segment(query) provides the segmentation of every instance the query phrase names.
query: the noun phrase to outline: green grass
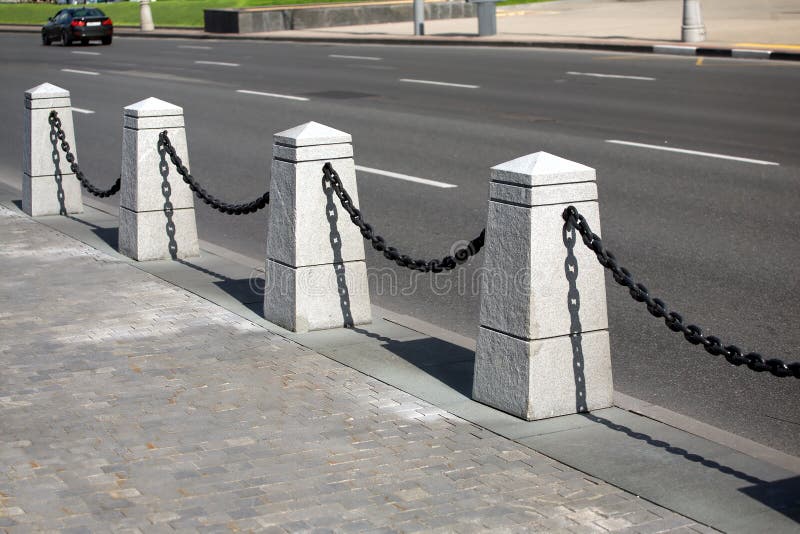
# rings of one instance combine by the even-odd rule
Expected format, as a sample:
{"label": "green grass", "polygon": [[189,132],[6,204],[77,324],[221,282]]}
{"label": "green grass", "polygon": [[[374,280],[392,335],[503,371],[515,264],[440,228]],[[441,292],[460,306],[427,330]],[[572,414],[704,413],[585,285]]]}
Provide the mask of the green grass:
{"label": "green grass", "polygon": [[[202,28],[204,24],[203,17],[203,9],[248,7],[316,3],[330,3],[354,1],[360,0],[158,0],[150,4],[155,26],[168,27]],[[0,4],[0,24],[22,24],[39,25],[43,24],[60,9],[67,6],[48,4]],[[139,26],[139,6],[137,2],[117,2],[115,3],[93,4],[109,15],[117,26]],[[522,4],[546,0],[505,0],[498,5]]]}

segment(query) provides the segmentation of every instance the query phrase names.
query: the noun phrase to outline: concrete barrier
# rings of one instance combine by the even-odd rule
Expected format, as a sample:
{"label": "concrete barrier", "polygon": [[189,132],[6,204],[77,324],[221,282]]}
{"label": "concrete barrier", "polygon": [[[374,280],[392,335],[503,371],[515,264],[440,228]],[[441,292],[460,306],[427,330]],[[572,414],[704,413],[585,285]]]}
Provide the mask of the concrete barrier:
{"label": "concrete barrier", "polygon": [[[234,9],[204,9],[204,24],[206,32],[217,33],[252,33],[354,25],[413,21],[413,6],[411,2],[395,3],[357,4],[252,8]],[[477,13],[474,5],[461,2],[435,2],[425,4],[425,20],[432,20],[475,17]]]}
{"label": "concrete barrier", "polygon": [[188,153],[182,108],[156,98],[148,98],[124,108],[119,229],[119,249],[122,254],[139,261],[186,258],[199,255],[199,248],[192,191],[177,173],[173,171],[165,153],[158,149],[158,136],[161,131],[167,130],[172,143],[183,158],[184,164],[188,166]]}
{"label": "concrete barrier", "polygon": [[358,229],[340,207],[332,188],[323,178],[322,165],[330,160],[357,206],[358,201],[351,135],[314,122],[310,122],[276,134],[274,138],[269,225],[265,274],[264,318],[294,332],[353,326],[372,322],[363,239]]}
{"label": "concrete barrier", "polygon": [[477,343],[473,392],[474,399],[525,419],[532,420],[611,407],[613,392],[603,267],[596,261],[592,251],[582,245],[574,230],[567,231],[561,213],[571,203],[582,213],[595,231],[599,233],[599,212],[594,169],[543,152],[539,152],[492,167],[489,208],[484,251],[485,259],[481,290],[480,326]]}
{"label": "concrete barrier", "polygon": [[76,142],[69,91],[47,82],[25,91],[25,113],[23,151],[23,188],[22,201],[23,211],[31,216],[37,216],[79,213],[83,211],[81,185],[64,157],[55,130],[49,123],[50,111],[57,111],[72,152],[77,157]]}

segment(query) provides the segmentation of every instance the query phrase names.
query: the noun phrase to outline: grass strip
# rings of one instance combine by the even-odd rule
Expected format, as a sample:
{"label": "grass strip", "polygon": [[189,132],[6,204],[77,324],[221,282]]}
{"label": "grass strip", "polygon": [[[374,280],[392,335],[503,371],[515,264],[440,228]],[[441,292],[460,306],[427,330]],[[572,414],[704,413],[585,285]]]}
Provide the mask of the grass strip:
{"label": "grass strip", "polygon": [[[204,9],[215,9],[296,5],[301,4],[346,3],[364,0],[195,0],[158,0],[150,4],[155,27],[204,28]],[[60,9],[71,6],[65,5],[41,4],[0,4],[0,24],[35,25],[42,25]],[[111,18],[116,26],[139,26],[139,2],[122,1],[122,2],[90,4],[100,9]],[[506,5],[532,3],[545,0],[507,0],[497,5]]]}

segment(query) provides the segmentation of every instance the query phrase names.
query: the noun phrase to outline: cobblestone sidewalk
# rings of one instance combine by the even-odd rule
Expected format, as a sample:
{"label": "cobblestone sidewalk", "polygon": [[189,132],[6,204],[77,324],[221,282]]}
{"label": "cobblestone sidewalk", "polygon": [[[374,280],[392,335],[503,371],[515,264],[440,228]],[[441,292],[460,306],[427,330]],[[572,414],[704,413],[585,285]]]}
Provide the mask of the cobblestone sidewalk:
{"label": "cobblestone sidewalk", "polygon": [[0,531],[19,532],[60,529],[66,532],[283,531],[401,531],[470,532],[491,529],[495,531],[634,532],[706,532],[711,530],[455,417],[413,397],[268,332],[223,309],[0,206],[0,437]]}

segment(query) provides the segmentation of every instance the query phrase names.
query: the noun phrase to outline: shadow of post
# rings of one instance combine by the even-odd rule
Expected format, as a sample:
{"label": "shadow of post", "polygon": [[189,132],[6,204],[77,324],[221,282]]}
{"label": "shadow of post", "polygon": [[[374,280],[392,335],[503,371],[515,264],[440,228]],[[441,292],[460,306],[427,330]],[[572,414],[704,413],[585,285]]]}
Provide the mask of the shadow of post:
{"label": "shadow of post", "polygon": [[343,321],[344,328],[354,328],[354,323],[350,307],[350,300],[349,291],[346,281],[346,270],[342,254],[342,245],[341,236],[337,228],[338,214],[338,210],[334,201],[334,191],[329,181],[323,173],[322,184],[323,190],[327,199],[325,208],[326,212],[326,217],[330,226],[329,239],[333,255],[333,266],[336,276],[337,289],[339,297]]}
{"label": "shadow of post", "polygon": [[52,158],[54,165],[54,176],[57,188],[57,197],[59,204],[59,214],[63,216],[67,216],[67,212],[65,204],[65,195],[63,187],[63,175],[59,165],[61,160],[58,143],[58,136],[55,124],[51,124],[50,135],[50,140],[53,147]]}
{"label": "shadow of post", "polygon": [[580,294],[577,287],[577,280],[579,271],[577,259],[574,254],[577,235],[576,230],[565,223],[562,230],[562,238],[567,251],[567,255],[564,264],[564,270],[569,286],[567,297],[567,305],[570,315],[570,339],[572,347],[573,361],[573,371],[575,386],[576,413],[588,412],[587,406],[585,376],[584,370],[585,366],[584,357],[582,349],[582,327],[579,314],[580,306]]}
{"label": "shadow of post", "polygon": [[655,439],[651,436],[641,432],[637,432],[626,426],[592,414],[583,414],[582,416],[593,422],[600,424],[612,430],[623,433],[631,438],[642,441],[651,446],[662,449],[670,454],[680,456],[689,461],[697,463],[707,468],[716,470],[720,472],[734,477],[755,485],[767,484],[768,482],[759,478],[726,466],[697,454],[693,454],[684,449],[674,446],[669,443]]}
{"label": "shadow of post", "polygon": [[162,178],[161,188],[165,201],[163,210],[167,221],[165,225],[166,232],[169,240],[168,247],[170,257],[174,260],[178,260],[178,246],[175,237],[176,228],[173,220],[174,208],[170,200],[171,194],[171,185],[168,179],[169,175],[169,165],[166,159],[166,148],[159,144],[158,151],[160,157],[159,166],[159,171]]}

